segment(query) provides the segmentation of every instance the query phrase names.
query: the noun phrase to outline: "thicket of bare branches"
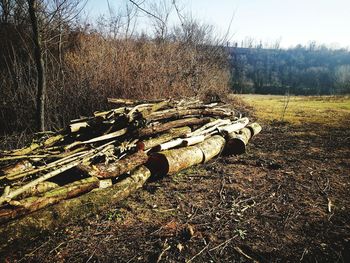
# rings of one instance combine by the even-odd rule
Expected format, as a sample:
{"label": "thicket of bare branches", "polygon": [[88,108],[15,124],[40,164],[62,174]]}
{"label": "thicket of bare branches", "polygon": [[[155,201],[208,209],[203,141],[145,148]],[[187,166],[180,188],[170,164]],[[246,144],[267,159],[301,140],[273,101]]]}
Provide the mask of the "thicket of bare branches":
{"label": "thicket of bare branches", "polygon": [[[107,97],[116,97],[142,99],[197,96],[202,97],[226,94],[229,77],[225,55],[220,41],[213,34],[212,28],[195,20],[190,16],[184,16],[174,1],[156,1],[147,5],[132,1],[126,2],[126,9],[114,11],[111,7],[108,17],[100,20],[96,27],[74,22],[83,6],[79,1],[67,0],[49,0],[43,2],[38,11],[39,25],[43,43],[43,52],[46,68],[47,92],[46,120],[48,129],[59,129],[71,119],[83,115],[89,115],[94,111],[107,108]],[[0,125],[2,133],[25,130],[29,132],[35,130],[36,90],[36,71],[33,59],[33,44],[30,37],[30,26],[25,1],[14,0],[10,1],[0,0],[0,38],[5,40],[0,45]],[[146,20],[153,26],[150,34],[140,33],[138,26]],[[179,26],[169,25],[170,14],[178,16]]]}

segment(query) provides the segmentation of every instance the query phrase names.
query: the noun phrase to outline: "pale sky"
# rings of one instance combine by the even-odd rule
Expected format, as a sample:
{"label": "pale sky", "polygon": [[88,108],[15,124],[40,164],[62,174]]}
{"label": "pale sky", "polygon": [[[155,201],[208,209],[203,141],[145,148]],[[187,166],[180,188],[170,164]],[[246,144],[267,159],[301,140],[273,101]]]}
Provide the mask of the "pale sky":
{"label": "pale sky", "polygon": [[[350,47],[350,0],[215,0],[182,0],[180,5],[188,12],[192,12],[193,16],[207,23],[214,25],[219,32],[225,33],[233,15],[233,20],[230,30],[231,42],[240,42],[248,37],[264,42],[273,42],[280,40],[281,47],[290,47],[299,44],[307,44],[311,41],[315,41],[320,44],[324,44],[341,47]],[[107,0],[89,0],[87,7],[88,12],[92,16],[96,16],[100,13],[106,12],[107,8]],[[125,2],[125,0],[109,0],[109,3],[116,8]]]}

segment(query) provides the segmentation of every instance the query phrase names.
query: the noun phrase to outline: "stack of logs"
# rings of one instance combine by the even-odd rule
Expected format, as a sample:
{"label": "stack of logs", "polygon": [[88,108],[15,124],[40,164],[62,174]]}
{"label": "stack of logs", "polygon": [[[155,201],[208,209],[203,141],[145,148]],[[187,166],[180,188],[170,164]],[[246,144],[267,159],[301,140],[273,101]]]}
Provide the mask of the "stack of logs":
{"label": "stack of logs", "polygon": [[120,185],[127,186],[137,183],[142,185],[152,176],[159,176],[176,173],[193,165],[203,163],[221,154],[237,154],[244,153],[246,145],[250,139],[261,131],[260,125],[256,123],[249,124],[248,118],[242,116],[228,105],[221,103],[214,103],[206,104],[199,100],[163,101],[150,101],[146,102],[115,99],[109,99],[110,103],[118,104],[120,107],[107,111],[95,112],[93,117],[89,117],[72,120],[67,128],[58,132],[50,134],[45,134],[26,148],[1,153],[0,164],[0,223],[22,216],[47,206],[55,204],[63,200],[80,196],[91,191],[101,191],[101,189]]}

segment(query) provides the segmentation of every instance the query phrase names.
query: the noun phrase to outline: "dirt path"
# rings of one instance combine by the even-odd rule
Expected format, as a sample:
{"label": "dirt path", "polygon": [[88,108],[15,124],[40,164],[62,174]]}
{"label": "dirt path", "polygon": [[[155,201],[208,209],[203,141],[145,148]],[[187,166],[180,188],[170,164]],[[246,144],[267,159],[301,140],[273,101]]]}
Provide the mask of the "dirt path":
{"label": "dirt path", "polygon": [[350,262],[350,200],[349,196],[350,182],[350,133],[342,128],[327,129],[321,126],[305,126],[293,127],[288,125],[264,124],[262,133],[251,142],[247,154],[236,157],[222,157],[203,166],[193,168],[174,176],[150,183],[142,190],[123,202],[112,206],[110,210],[77,224],[23,244],[18,244],[4,252],[2,256],[11,262],[18,258],[26,262],[34,261],[51,262],[57,261],[80,262],[157,262],[184,262],[189,260],[194,262],[251,262],[255,260],[261,262],[309,261],[314,262]]}

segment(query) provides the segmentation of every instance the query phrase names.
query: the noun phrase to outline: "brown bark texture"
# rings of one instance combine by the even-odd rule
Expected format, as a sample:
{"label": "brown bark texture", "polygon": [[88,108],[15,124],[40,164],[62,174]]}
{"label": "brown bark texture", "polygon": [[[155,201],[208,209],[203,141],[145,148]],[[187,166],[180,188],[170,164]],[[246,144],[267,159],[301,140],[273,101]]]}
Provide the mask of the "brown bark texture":
{"label": "brown bark texture", "polygon": [[181,127],[185,126],[202,125],[206,123],[210,122],[211,119],[208,117],[204,118],[188,118],[176,120],[161,124],[141,129],[138,134],[140,138],[141,137],[150,136],[156,134],[166,131],[167,131],[173,128]]}
{"label": "brown bark texture", "polygon": [[57,226],[62,226],[68,223],[76,222],[90,215],[96,214],[112,204],[122,200],[141,187],[151,175],[150,171],[144,166],[140,166],[132,172],[130,176],[118,182],[111,187],[101,190],[97,189],[81,196],[67,200],[65,200],[53,206],[49,206],[39,211],[36,211],[26,216],[8,222],[0,226],[0,249],[4,248],[14,241],[33,238],[46,232],[54,230]]}
{"label": "brown bark texture", "polygon": [[33,34],[34,52],[34,58],[36,66],[37,72],[37,106],[36,104],[37,110],[37,117],[36,115],[37,120],[38,130],[45,131],[45,111],[46,89],[46,81],[44,61],[42,53],[42,47],[37,15],[37,10],[36,10],[38,3],[36,0],[28,0],[28,9],[32,27]]}
{"label": "brown bark texture", "polygon": [[216,135],[195,146],[191,146],[174,149],[162,152],[156,153],[151,154],[147,165],[154,174],[160,175],[173,174],[197,164],[208,161],[217,155],[221,152],[225,144],[225,139],[218,135]]}
{"label": "brown bark texture", "polygon": [[112,178],[117,177],[128,172],[141,165],[147,162],[149,156],[143,151],[139,151],[126,157],[116,161],[112,163],[106,164],[99,164],[92,166],[80,166],[81,169],[85,171],[90,175],[102,179]]}

